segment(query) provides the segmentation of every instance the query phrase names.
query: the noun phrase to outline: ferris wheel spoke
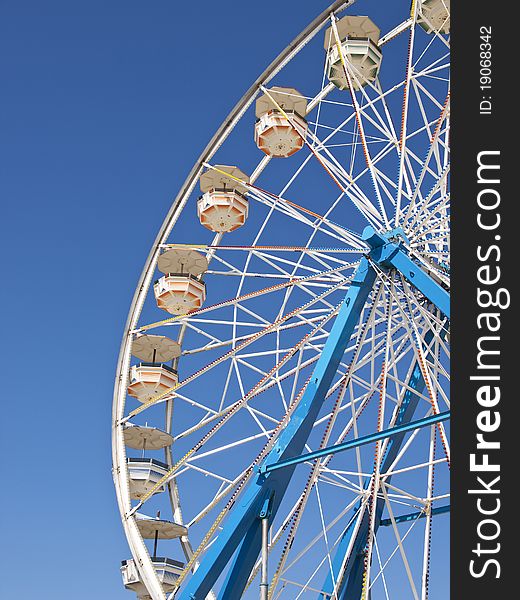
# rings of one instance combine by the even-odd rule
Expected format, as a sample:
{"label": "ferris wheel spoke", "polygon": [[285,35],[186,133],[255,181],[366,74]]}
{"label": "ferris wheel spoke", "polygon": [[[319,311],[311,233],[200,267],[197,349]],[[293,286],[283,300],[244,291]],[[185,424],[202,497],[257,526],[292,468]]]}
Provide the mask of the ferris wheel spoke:
{"label": "ferris wheel spoke", "polygon": [[403,190],[403,186],[405,178],[405,159],[407,151],[407,138],[408,116],[409,100],[411,80],[413,73],[413,57],[415,37],[415,30],[417,18],[417,2],[412,3],[412,12],[411,16],[412,22],[409,32],[408,50],[405,68],[405,78],[403,88],[403,96],[401,116],[401,129],[399,141],[400,155],[400,159],[398,171],[398,186],[395,206],[394,219],[395,227],[401,222],[401,207]]}
{"label": "ferris wheel spoke", "polygon": [[[328,149],[320,142],[319,147],[326,153],[327,159],[318,152],[313,143],[309,143],[305,135],[301,134],[297,125],[292,123],[291,118],[287,115],[283,109],[276,101],[266,88],[261,88],[264,93],[269,96],[273,103],[277,108],[285,117],[302,138],[304,143],[319,163],[341,191],[348,194],[348,189],[340,181],[341,177],[349,178],[348,174],[334,158]],[[352,200],[365,217],[367,214],[356,201]],[[339,170],[339,179],[335,172]],[[319,140],[313,139],[314,143]],[[352,185],[352,180],[349,185]]]}
{"label": "ferris wheel spoke", "polygon": [[[367,510],[368,518],[366,549],[362,577],[360,582],[361,588],[361,596],[362,600],[366,600],[371,579],[370,575],[375,533],[379,524],[375,522],[378,518],[378,498],[380,486],[381,468],[381,462],[383,458],[382,447],[382,440],[378,440],[375,447],[374,464],[369,487],[370,492]],[[385,348],[385,354],[382,361],[379,391],[379,403],[376,428],[377,431],[381,432],[384,426],[388,365],[390,357],[391,330],[392,314],[392,298],[389,296],[386,301],[387,322],[385,328],[386,339]]]}
{"label": "ferris wheel spoke", "polygon": [[[369,83],[372,92],[375,92],[376,96],[375,102],[368,94],[364,86],[361,86],[362,103],[359,104],[359,113],[362,118],[383,136],[383,140],[392,144],[396,147],[397,138],[395,128],[386,104],[386,98],[383,94],[378,80],[373,83]],[[379,113],[378,106],[380,102],[383,109],[383,115]],[[367,144],[372,136],[367,134],[364,138]]]}
{"label": "ferris wheel spoke", "polygon": [[[381,224],[381,216],[378,210],[351,175],[334,156],[329,149],[329,145],[325,146],[320,142],[317,148],[323,150],[325,157],[316,149],[316,153],[319,157],[321,162],[330,172],[339,188],[354,204],[367,219],[369,215]],[[353,147],[360,146],[359,142],[354,142]],[[391,143],[386,146],[391,148]]]}
{"label": "ferris wheel spoke", "polygon": [[[314,463],[308,477],[306,485],[299,501],[297,510],[286,540],[283,552],[279,560],[275,574],[271,581],[271,589],[270,594],[271,598],[275,591],[282,573],[293,541],[310,495],[313,488],[317,493],[318,479],[321,470],[320,459]],[[328,417],[326,429],[321,438],[320,448],[326,446],[330,438],[332,432],[332,428],[337,417],[346,389],[347,380],[345,377],[343,382],[339,389],[338,395],[332,411]],[[323,527],[323,533],[326,540],[327,535],[326,531]],[[322,524],[324,525],[322,517]]]}
{"label": "ferris wheel spoke", "polygon": [[[327,235],[343,242],[350,244],[352,249],[358,249],[362,248],[358,234],[329,220],[326,216],[323,216],[283,197],[283,194],[278,195],[267,191],[261,188],[250,186],[250,197],[265,205],[273,211],[279,212],[284,215],[294,219]],[[272,213],[267,216],[266,222],[269,219]],[[327,226],[330,229],[324,229],[323,226]],[[342,192],[344,191],[340,185]]]}
{"label": "ferris wheel spoke", "polygon": [[[421,205],[417,206],[410,217],[414,217],[407,224],[407,233],[413,233],[423,226],[424,222],[428,220],[429,216],[428,211],[430,211],[433,215],[438,213],[443,216],[445,212],[449,209],[451,197],[449,193],[442,194],[440,191],[445,174],[441,174],[435,185],[424,200]],[[436,197],[437,191],[439,193]]]}
{"label": "ferris wheel spoke", "polygon": [[[386,491],[387,484],[383,484],[381,487],[386,505],[392,525],[392,529],[394,533],[402,560],[413,595],[415,600],[419,600],[417,589],[412,574],[408,559],[403,544],[405,537],[401,537],[396,523],[391,504]],[[407,536],[417,523],[414,521],[406,533]]]}
{"label": "ferris wheel spoke", "polygon": [[410,241],[413,243],[417,241],[419,237],[424,238],[427,234],[434,233],[447,234],[450,232],[447,228],[449,221],[449,214],[436,219],[432,218],[430,221],[430,226],[426,228],[421,228],[421,230],[413,235],[412,236]]}
{"label": "ferris wheel spoke", "polygon": [[[270,389],[285,379],[292,377],[294,378],[294,384],[296,385],[297,379],[296,375],[302,370],[315,363],[320,355],[317,355],[305,361],[300,363],[292,369],[290,369],[276,378],[272,379],[261,386],[254,392],[250,393],[250,399]],[[206,417],[194,426],[180,433],[174,438],[177,440],[192,434],[204,427],[205,427],[221,417],[225,416],[230,409],[229,407],[223,408],[223,399],[217,412],[213,411],[212,415]],[[294,393],[290,397],[297,397]],[[205,408],[202,404],[200,408]]]}
{"label": "ferris wheel spoke", "polygon": [[413,18],[408,18],[408,19],[400,23],[391,30],[382,36],[377,44],[381,47],[390,41],[391,41],[403,33],[409,28],[413,25]]}
{"label": "ferris wheel spoke", "polygon": [[353,90],[353,84],[352,77],[346,62],[344,54],[344,50],[341,45],[335,20],[333,16],[331,16],[332,31],[334,36],[334,41],[336,45],[351,96],[361,143],[363,148],[364,155],[371,177],[378,204],[380,215],[387,228],[390,228],[388,218],[382,200],[380,193],[379,186],[368,147],[367,147],[364,127],[361,116],[359,104],[356,96]]}
{"label": "ferris wheel spoke", "polygon": [[[379,96],[374,100],[370,99],[362,87],[363,99],[367,104],[359,104],[359,111],[361,116],[375,129],[374,133],[365,135],[365,140],[366,144],[377,144],[388,143],[395,146],[396,138],[394,127],[389,115],[385,97],[379,87],[373,87]],[[312,140],[318,142],[322,148],[329,148],[334,146],[329,140],[333,141],[333,136],[336,137],[340,134],[345,134],[349,137],[355,137],[358,133],[357,121],[354,118],[353,123],[355,130],[348,130],[341,126],[335,128],[321,123],[320,128],[332,131],[322,143],[317,137],[317,133],[311,134]],[[378,101],[382,102],[385,118],[379,113],[377,108]],[[355,141],[348,143],[342,145],[353,145],[362,146],[361,141]],[[371,116],[372,112],[376,118]],[[389,121],[388,124],[385,119]]]}
{"label": "ferris wheel spoke", "polygon": [[[233,337],[226,339],[217,343],[208,344],[198,347],[194,347],[183,351],[181,356],[189,356],[203,352],[212,351],[227,346],[231,346],[237,343],[250,338],[252,333],[241,335],[233,335]],[[272,331],[271,334],[284,332],[299,327],[306,325],[311,325],[320,320],[325,312],[328,312],[328,309],[320,309],[315,317],[305,318],[303,313],[297,317],[299,321],[282,326],[277,329]],[[261,329],[263,326],[259,323],[247,323],[247,328]],[[239,354],[244,358],[262,355],[256,352],[249,354]],[[222,322],[232,327],[234,322]],[[265,351],[264,355],[270,354],[276,351]],[[237,325],[241,324],[239,321]]]}
{"label": "ferris wheel spoke", "polygon": [[[316,145],[312,146],[314,155],[340,190],[354,205],[368,222],[377,226],[380,224],[380,214],[352,177],[343,167],[330,151],[328,145],[326,145],[313,135],[312,140]],[[325,156],[318,150],[322,150]],[[327,137],[330,138],[332,134]]]}
{"label": "ferris wheel spoke", "polygon": [[425,107],[415,81],[413,79],[411,88],[414,93],[414,97],[419,108],[422,120],[427,134],[430,140],[430,148],[435,158],[437,166],[437,171],[440,172],[441,170],[440,158],[438,146],[438,131],[442,122],[444,110],[444,108],[439,118],[435,124],[435,131],[432,133],[432,125],[431,127],[427,116]]}
{"label": "ferris wheel spoke", "polygon": [[[191,317],[235,305],[246,300],[254,299],[260,296],[286,288],[301,285],[308,281],[315,280],[328,275],[342,272],[348,269],[355,269],[357,262],[344,264],[322,272],[302,277],[294,277],[290,280],[241,295],[217,303],[206,307],[191,311],[188,314],[176,316],[146,325],[140,326],[131,332],[135,334],[140,333],[159,327],[185,321]],[[301,310],[296,311],[296,314],[306,309],[302,306]],[[349,279],[344,279],[347,284]],[[326,296],[326,293],[320,295]]]}
{"label": "ferris wheel spoke", "polygon": [[[274,198],[274,195],[265,195],[252,193],[250,196],[270,209],[269,217],[273,212],[278,213],[295,220],[311,228],[313,231],[317,229],[321,233],[330,237],[338,241],[349,243],[352,239],[352,232],[346,230],[342,227],[333,222],[286,199],[280,197]],[[314,217],[314,220],[307,218],[306,214]]]}
{"label": "ferris wheel spoke", "polygon": [[[380,573],[381,577],[384,591],[386,600],[390,600],[389,595],[388,588],[385,575],[381,557],[379,549],[379,545],[376,537],[374,541],[374,545],[376,553],[376,556],[378,564],[378,576]],[[376,579],[371,582],[369,590],[371,590],[374,583]]]}
{"label": "ferris wheel spoke", "polygon": [[[372,581],[371,586],[375,584],[379,577],[383,578],[386,569],[393,558],[399,551],[402,559],[404,553],[405,558],[402,560],[406,570],[406,565],[408,562],[404,551],[403,544],[408,537],[413,531],[416,522],[413,522],[406,532],[401,537],[398,531],[395,537],[399,536],[399,538],[394,549],[386,560],[382,565]],[[417,591],[410,572],[409,574],[409,566],[408,564],[407,575],[410,585],[412,594]]]}
{"label": "ferris wheel spoke", "polygon": [[[427,367],[422,342],[416,325],[414,321],[411,321],[411,327],[416,341],[415,348],[415,352],[419,366],[420,364],[422,376],[425,382],[432,408],[436,415],[440,412],[437,399],[436,386],[433,385],[430,371]],[[447,437],[443,423],[437,423],[437,427],[442,441],[444,450],[449,464],[450,460],[450,453],[447,441]],[[410,294],[409,289],[403,277],[401,276],[402,283],[404,290]],[[405,295],[405,300],[408,305],[408,310],[410,310],[409,305],[409,295]]]}
{"label": "ferris wheel spoke", "polygon": [[[313,133],[312,136],[313,141],[320,144],[320,147],[326,148],[343,147],[351,147],[360,145],[358,141],[344,142],[337,141],[328,137],[326,142],[320,139],[317,133]],[[309,124],[314,125],[321,130],[332,131],[336,134],[344,134],[349,138],[355,138],[357,132],[354,130],[348,130],[319,123],[310,122]],[[388,143],[388,137],[381,137],[374,135],[367,135],[367,143],[372,145],[377,144]]]}
{"label": "ferris wheel spoke", "polygon": [[408,232],[413,235],[421,231],[427,225],[429,221],[440,217],[444,218],[449,210],[451,197],[450,192],[441,193],[440,189],[443,184],[444,177],[441,175],[438,180],[439,183],[433,188],[421,204],[415,206],[411,216],[412,218],[408,227]]}
{"label": "ferris wheel spoke", "polygon": [[[432,102],[433,105],[437,108],[439,112],[443,112],[445,102],[446,102],[444,98],[439,99],[434,96],[423,84],[420,77],[415,78],[415,84],[418,90],[419,91]],[[441,66],[437,68],[439,69],[429,71],[430,73],[445,68]]]}
{"label": "ferris wheel spoke", "polygon": [[[429,169],[430,160],[436,148],[441,132],[441,125],[448,113],[449,105],[449,96],[448,94],[439,118],[435,124],[435,130],[433,134],[428,152],[424,161],[420,161],[416,159],[418,163],[422,165],[422,168],[412,196],[409,203],[403,222],[405,222],[412,216],[416,206],[417,200],[419,197],[419,211],[424,204],[424,200],[421,204],[421,198],[420,193],[421,187],[426,175],[429,174],[433,176],[436,182],[442,182],[447,174],[446,167],[440,165],[440,161],[437,161],[438,166],[437,173]],[[427,199],[437,191],[435,185],[433,189],[428,195]]]}
{"label": "ferris wheel spoke", "polygon": [[[306,546],[293,557],[290,563],[285,566],[283,573],[287,573],[297,565],[302,558],[318,543],[323,539],[323,530],[322,530],[312,538]],[[353,509],[358,500],[357,496],[344,507],[341,510],[330,522],[326,524],[325,530],[327,534]],[[331,548],[331,553],[337,545],[338,540],[335,541]],[[329,556],[325,556],[322,564],[329,561]],[[283,580],[282,576],[279,580]]]}
{"label": "ferris wheel spoke", "polygon": [[[279,363],[250,390],[239,400],[230,405],[220,421],[209,430],[179,461],[146,493],[141,498],[138,504],[132,510],[132,514],[148,500],[154,493],[158,489],[172,478],[183,464],[184,464],[210,440],[239,409],[246,405],[251,395],[274,373],[279,370],[280,366],[292,358],[294,354],[294,350],[283,357]],[[306,340],[312,336],[312,331],[298,343],[303,344]],[[333,317],[333,312],[325,317],[325,321]],[[138,409],[135,409],[127,418],[134,415]]]}

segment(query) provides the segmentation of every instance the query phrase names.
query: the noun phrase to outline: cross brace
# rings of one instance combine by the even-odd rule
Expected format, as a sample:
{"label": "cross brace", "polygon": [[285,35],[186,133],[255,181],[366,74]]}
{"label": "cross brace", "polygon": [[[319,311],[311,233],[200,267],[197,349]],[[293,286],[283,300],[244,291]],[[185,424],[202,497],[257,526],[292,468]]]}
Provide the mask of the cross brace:
{"label": "cross brace", "polygon": [[399,433],[404,433],[440,422],[444,421],[450,418],[450,411],[446,411],[414,421],[400,425],[372,434],[360,437],[356,439],[305,454],[289,459],[270,464],[263,464],[259,471],[263,473],[269,472],[289,466],[312,460],[364,445],[387,438],[392,437]]}
{"label": "cross brace", "polygon": [[[417,512],[400,515],[394,517],[394,521],[397,523],[414,521],[418,519],[425,518],[428,514],[424,511],[420,511],[422,512]],[[432,516],[441,514],[445,514],[450,512],[450,505],[444,505],[446,506],[435,507],[431,509],[430,513]],[[392,519],[388,518],[380,520],[380,526],[388,526],[392,525]]]}

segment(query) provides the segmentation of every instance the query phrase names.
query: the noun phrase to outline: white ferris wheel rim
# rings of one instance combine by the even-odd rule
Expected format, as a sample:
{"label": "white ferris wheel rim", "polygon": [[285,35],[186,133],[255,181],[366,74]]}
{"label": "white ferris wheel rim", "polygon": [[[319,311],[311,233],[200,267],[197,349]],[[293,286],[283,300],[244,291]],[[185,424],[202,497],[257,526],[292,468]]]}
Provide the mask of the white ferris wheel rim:
{"label": "white ferris wheel rim", "polygon": [[139,317],[153,273],[153,266],[157,260],[161,244],[165,242],[185,202],[196,183],[205,163],[211,158],[233,128],[236,121],[252,102],[260,86],[269,82],[276,74],[326,22],[331,12],[336,12],[353,4],[356,0],[337,0],[326,9],[277,56],[236,104],[201,154],[176,197],[163,223],[145,263],[132,300],[125,327],[117,364],[113,400],[112,423],[112,459],[117,500],[126,536],[133,556],[141,566],[140,573],[144,583],[154,599],[164,598],[165,594],[157,578],[147,549],[133,518],[125,518],[131,509],[127,477],[120,477],[121,472],[126,474],[126,453],[122,427],[118,425],[123,416],[126,397],[126,390],[121,381],[125,366],[129,364],[131,347],[131,336]]}

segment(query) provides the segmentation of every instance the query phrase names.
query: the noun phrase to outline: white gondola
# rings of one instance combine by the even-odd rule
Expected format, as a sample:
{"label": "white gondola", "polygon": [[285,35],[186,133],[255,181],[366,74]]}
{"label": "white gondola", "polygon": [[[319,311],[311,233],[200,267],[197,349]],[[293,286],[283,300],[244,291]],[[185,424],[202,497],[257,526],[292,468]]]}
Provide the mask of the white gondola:
{"label": "white gondola", "polygon": [[418,24],[429,34],[438,33],[450,34],[450,0],[421,0],[419,7],[417,20]]}
{"label": "white gondola", "polygon": [[154,283],[154,293],[158,307],[173,315],[181,315],[200,308],[205,300],[206,294],[206,287],[200,276],[208,269],[208,262],[204,255],[190,249],[171,248],[159,256],[157,267],[166,274]]}
{"label": "white gondola", "polygon": [[[166,593],[173,591],[177,580],[184,568],[184,563],[164,557],[152,557],[153,566],[158,578],[161,583],[163,588]],[[133,559],[122,561],[121,571],[123,582],[125,588],[136,593],[139,600],[147,600],[151,598],[148,593],[146,588],[142,581],[135,563]]]}
{"label": "white gondola", "polygon": [[[168,471],[168,465],[156,459],[143,457],[141,458],[129,458],[127,460],[129,476],[130,498],[138,500],[150,491],[161,479]],[[153,493],[162,493],[166,486],[162,485]]]}
{"label": "white gondola", "polygon": [[143,403],[167,391],[175,386],[178,381],[177,371],[168,365],[153,363],[140,363],[131,367],[130,372],[130,382],[127,389],[129,395],[136,398]]}
{"label": "white gondola", "polygon": [[190,275],[171,273],[157,280],[154,285],[154,292],[158,307],[173,315],[181,315],[186,314],[201,307],[205,301],[206,293],[205,283]]}
{"label": "white gondola", "polygon": [[248,201],[245,196],[248,187],[242,183],[249,183],[249,177],[236,166],[220,165],[215,165],[215,168],[209,169],[200,176],[200,187],[203,194],[197,201],[197,213],[201,224],[212,231],[219,233],[232,232],[244,224],[248,215]]}
{"label": "white gondola", "polygon": [[255,124],[255,141],[259,149],[269,156],[274,157],[289,157],[295,153],[303,147],[307,129],[307,122],[305,118],[307,110],[307,100],[295,88],[273,87],[257,99],[255,107],[255,113],[257,120]]}
{"label": "white gondola", "polygon": [[380,36],[380,30],[367,16],[346,16],[336,22],[337,31],[340,42],[339,49],[332,27],[327,28],[325,35],[324,47],[327,52],[328,71],[327,72],[329,80],[341,90],[349,89],[348,80],[340,53],[340,48],[348,70],[353,88],[357,90],[369,83],[374,82],[379,72],[382,60],[382,53],[377,44]]}

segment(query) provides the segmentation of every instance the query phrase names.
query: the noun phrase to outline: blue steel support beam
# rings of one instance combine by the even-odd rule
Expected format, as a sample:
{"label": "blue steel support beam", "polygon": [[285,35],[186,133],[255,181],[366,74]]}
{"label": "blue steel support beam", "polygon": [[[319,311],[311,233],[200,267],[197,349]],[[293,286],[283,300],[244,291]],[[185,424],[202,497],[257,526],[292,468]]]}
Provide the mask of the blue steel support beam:
{"label": "blue steel support beam", "polygon": [[[223,600],[233,600],[242,594],[244,580],[251,571],[258,554],[256,537],[260,513],[266,499],[271,498],[271,519],[275,516],[296,466],[290,466],[272,473],[259,473],[240,496],[213,545],[209,549],[181,595],[180,600],[201,600],[205,599],[231,558],[236,553],[232,573],[241,575],[239,585],[235,585],[230,574],[219,597]],[[366,258],[362,258],[306,389],[286,428],[281,433],[275,445],[264,461],[265,464],[272,464],[301,454],[323,402],[337,372],[338,367],[375,281],[376,273]],[[245,548],[246,537],[253,547],[249,553]]]}
{"label": "blue steel support beam", "polygon": [[387,438],[391,438],[395,435],[424,427],[440,422],[444,421],[450,418],[450,411],[445,411],[421,419],[392,427],[392,428],[364,436],[339,444],[298,456],[272,464],[266,464],[261,467],[260,472],[265,473],[270,472],[293,465],[323,457],[354,448]]}
{"label": "blue steel support beam", "polygon": [[[349,576],[349,585],[342,587],[338,596],[338,600],[361,600],[361,595],[363,580],[365,569],[365,558],[362,547],[357,547],[355,551],[356,553]],[[368,513],[365,512],[363,523],[364,527],[368,527]]]}
{"label": "blue steel support beam", "polygon": [[416,288],[427,298],[449,319],[450,315],[450,294],[438,283],[419,265],[413,262],[406,252],[405,246],[399,241],[399,237],[406,239],[403,233],[399,229],[384,235],[376,232],[370,225],[363,231],[363,238],[371,247],[370,257],[383,268],[395,268]]}
{"label": "blue steel support beam", "polygon": [[240,598],[249,578],[250,572],[243,568],[242,565],[254,564],[261,551],[261,519],[255,518],[251,524],[249,529],[237,552],[229,569],[224,583],[218,595],[218,600],[225,600],[233,598]]}
{"label": "blue steel support beam", "polygon": [[[396,523],[415,521],[414,520],[425,518],[428,515],[424,512],[415,512],[393,517]],[[450,505],[446,505],[444,506],[432,508],[430,513],[432,516],[441,514],[445,514],[450,512]],[[380,520],[380,526],[388,526],[392,525],[392,520],[389,518]]]}
{"label": "blue steel support beam", "polygon": [[[370,256],[383,270],[396,269],[443,313],[446,318],[450,319],[450,302],[449,293],[426,272],[410,259],[403,244],[408,242],[403,231],[399,229],[383,234],[378,233],[370,226],[363,231],[363,238],[371,248]],[[335,586],[338,600],[358,600],[361,593],[362,580],[358,575],[364,560],[363,550],[366,543],[368,531],[368,521],[365,514],[359,514],[360,506],[357,506],[357,518],[363,520],[353,541],[354,530],[352,519],[340,539],[332,565],[332,573],[329,573],[322,588],[326,595],[330,596]],[[419,401],[419,394],[423,392],[425,385],[419,365],[416,363],[409,382],[409,390],[405,393],[396,422],[398,424],[410,423]],[[394,461],[401,447],[405,432],[390,438],[380,472],[388,471]],[[380,498],[377,501],[375,517],[375,531],[377,531],[384,508],[384,500]],[[430,333],[425,340],[428,346],[431,342],[434,334]],[[345,557],[350,547],[349,562],[344,566]],[[333,580],[337,582],[340,581],[334,586]]]}

